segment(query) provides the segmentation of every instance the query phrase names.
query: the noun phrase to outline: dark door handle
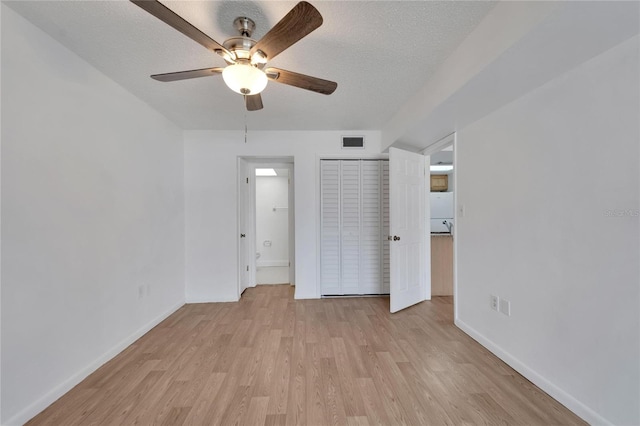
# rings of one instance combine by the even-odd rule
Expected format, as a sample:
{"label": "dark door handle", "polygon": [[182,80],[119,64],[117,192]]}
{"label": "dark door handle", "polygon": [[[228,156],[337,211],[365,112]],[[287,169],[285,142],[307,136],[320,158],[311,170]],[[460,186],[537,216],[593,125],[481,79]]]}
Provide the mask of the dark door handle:
{"label": "dark door handle", "polygon": [[398,236],[394,236],[393,239],[395,241],[399,241],[400,239],[400,237]]}
{"label": "dark door handle", "polygon": [[241,233],[240,236],[240,238],[244,238],[247,236],[243,233]]}

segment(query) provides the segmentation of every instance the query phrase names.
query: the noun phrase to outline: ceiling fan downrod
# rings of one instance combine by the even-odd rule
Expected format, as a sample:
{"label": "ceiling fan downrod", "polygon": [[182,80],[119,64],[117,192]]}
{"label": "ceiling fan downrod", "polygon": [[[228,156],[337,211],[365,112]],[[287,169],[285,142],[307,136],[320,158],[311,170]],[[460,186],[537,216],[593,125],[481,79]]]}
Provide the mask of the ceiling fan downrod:
{"label": "ceiling fan downrod", "polygon": [[247,17],[237,17],[233,22],[235,29],[239,32],[241,36],[251,38],[252,33],[255,29],[255,22],[251,19]]}

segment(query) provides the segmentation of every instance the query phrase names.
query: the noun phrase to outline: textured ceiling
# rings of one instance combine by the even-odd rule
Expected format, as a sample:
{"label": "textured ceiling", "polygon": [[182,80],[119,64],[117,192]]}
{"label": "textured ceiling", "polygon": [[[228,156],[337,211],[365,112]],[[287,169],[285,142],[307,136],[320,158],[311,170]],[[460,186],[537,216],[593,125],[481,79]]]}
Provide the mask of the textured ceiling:
{"label": "textured ceiling", "polygon": [[[314,1],[314,5],[325,19],[322,26],[274,59],[269,65],[339,82],[334,95],[327,96],[271,82],[262,94],[265,109],[246,113],[249,128],[256,130],[377,130],[410,98],[414,90],[424,85],[435,70],[477,25],[493,6],[494,2],[432,1]],[[128,1],[14,1],[6,4],[108,76],[159,111],[183,129],[209,129],[228,130],[244,128],[245,113],[243,98],[229,90],[219,76],[167,83],[156,82],[148,77],[152,74],[224,65],[222,59]],[[257,23],[253,38],[259,39],[294,6],[297,2],[195,1],[165,1],[164,4],[220,43],[235,34],[232,23],[236,16],[248,16]]]}

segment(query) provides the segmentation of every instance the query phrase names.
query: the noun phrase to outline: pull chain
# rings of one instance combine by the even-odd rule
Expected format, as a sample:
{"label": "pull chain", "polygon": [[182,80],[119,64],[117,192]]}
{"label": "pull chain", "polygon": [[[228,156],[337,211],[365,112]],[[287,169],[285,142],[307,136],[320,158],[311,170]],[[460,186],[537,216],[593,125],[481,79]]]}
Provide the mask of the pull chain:
{"label": "pull chain", "polygon": [[244,141],[246,145],[247,141],[247,114],[245,110],[244,117],[245,123],[244,130],[245,130],[244,137]]}

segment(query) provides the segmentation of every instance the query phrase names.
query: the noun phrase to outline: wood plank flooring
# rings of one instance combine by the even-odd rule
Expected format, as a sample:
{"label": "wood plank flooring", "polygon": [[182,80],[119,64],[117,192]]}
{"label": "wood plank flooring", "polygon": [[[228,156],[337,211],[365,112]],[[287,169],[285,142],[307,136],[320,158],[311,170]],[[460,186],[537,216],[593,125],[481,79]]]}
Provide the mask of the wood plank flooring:
{"label": "wood plank flooring", "polygon": [[295,301],[292,287],[269,285],[246,290],[240,303],[187,304],[94,373],[29,422],[28,425],[251,425],[355,425],[544,424],[585,424],[580,419],[513,370],[454,326],[451,297],[439,297],[396,314],[389,314],[389,298],[356,298]]}

